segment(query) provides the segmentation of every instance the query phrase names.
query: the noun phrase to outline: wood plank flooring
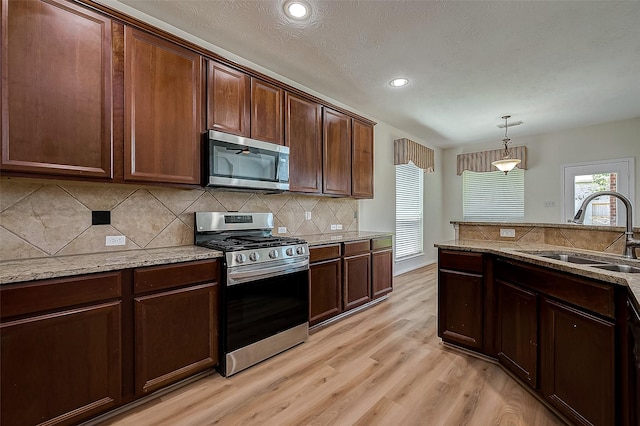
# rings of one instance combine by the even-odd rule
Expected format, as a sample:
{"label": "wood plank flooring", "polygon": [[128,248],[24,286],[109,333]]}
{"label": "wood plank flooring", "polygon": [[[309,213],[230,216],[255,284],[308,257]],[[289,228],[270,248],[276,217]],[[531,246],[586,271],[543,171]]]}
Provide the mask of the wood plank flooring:
{"label": "wood plank flooring", "polygon": [[415,425],[563,425],[561,421],[495,364],[443,346],[436,332],[437,274],[436,266],[429,266],[394,278],[394,290],[388,299],[371,308],[344,319],[312,334],[307,342],[229,378],[214,374],[149,402],[105,422],[110,425],[388,425],[396,426]]}

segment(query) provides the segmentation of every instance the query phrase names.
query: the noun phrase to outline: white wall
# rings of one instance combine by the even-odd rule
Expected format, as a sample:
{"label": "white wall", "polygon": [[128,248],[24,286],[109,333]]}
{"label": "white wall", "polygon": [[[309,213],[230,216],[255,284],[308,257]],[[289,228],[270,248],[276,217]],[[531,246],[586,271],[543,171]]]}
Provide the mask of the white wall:
{"label": "white wall", "polygon": [[[563,183],[562,168],[565,164],[633,157],[636,163],[634,218],[634,226],[640,226],[640,185],[638,181],[640,177],[640,118],[626,120],[564,131],[519,138],[510,132],[513,146],[527,145],[527,170],[525,174],[525,222],[542,223],[558,223],[563,222],[561,215],[562,205],[562,187]],[[444,207],[443,226],[448,226],[447,239],[454,238],[453,228],[448,221],[463,219],[462,204],[462,177],[456,175],[456,154],[500,148],[500,137],[493,141],[443,150],[444,188]],[[544,201],[555,201],[555,207],[544,207]]]}
{"label": "white wall", "polygon": [[424,251],[422,255],[394,264],[394,271],[395,275],[435,262],[437,258],[437,251],[433,245],[444,239],[442,225],[443,221],[442,198],[442,180],[443,176],[442,165],[442,150],[429,146],[428,142],[416,136],[410,135],[383,122],[379,122],[375,127],[374,138],[374,200],[359,200],[359,229],[363,230],[395,232],[395,167],[393,163],[393,140],[403,138],[407,138],[434,149],[435,153],[435,173],[424,173],[424,188],[423,199],[425,200],[423,209],[424,221],[423,235]]}

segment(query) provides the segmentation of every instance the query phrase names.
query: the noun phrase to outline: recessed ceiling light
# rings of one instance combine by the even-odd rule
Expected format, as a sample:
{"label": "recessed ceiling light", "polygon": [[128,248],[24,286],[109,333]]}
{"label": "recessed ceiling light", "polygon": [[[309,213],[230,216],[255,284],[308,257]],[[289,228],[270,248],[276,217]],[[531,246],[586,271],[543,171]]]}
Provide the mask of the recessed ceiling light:
{"label": "recessed ceiling light", "polygon": [[284,10],[286,15],[293,19],[298,20],[302,20],[307,18],[310,13],[310,9],[309,5],[304,2],[300,1],[290,1],[285,3]]}
{"label": "recessed ceiling light", "polygon": [[406,86],[409,82],[409,80],[405,78],[398,78],[391,80],[389,83],[390,86],[395,87],[399,87]]}

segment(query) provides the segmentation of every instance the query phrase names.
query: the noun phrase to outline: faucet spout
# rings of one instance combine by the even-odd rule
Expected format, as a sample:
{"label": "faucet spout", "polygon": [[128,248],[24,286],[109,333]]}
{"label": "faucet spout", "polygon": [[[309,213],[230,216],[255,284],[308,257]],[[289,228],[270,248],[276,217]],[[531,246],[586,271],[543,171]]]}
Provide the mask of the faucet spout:
{"label": "faucet spout", "polygon": [[632,205],[629,199],[620,193],[613,191],[602,191],[591,194],[586,198],[583,201],[574,218],[570,222],[581,224],[583,223],[587,205],[596,198],[602,196],[612,196],[621,200],[625,206],[626,212],[626,218],[625,245],[624,256],[628,258],[638,259],[635,250],[640,247],[640,240],[634,239],[632,220],[633,220]]}

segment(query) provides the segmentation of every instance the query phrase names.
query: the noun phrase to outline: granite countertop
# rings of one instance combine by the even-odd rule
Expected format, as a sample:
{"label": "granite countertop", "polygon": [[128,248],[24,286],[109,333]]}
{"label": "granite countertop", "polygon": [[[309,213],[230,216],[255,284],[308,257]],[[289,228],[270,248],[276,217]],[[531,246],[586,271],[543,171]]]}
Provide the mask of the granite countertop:
{"label": "granite countertop", "polygon": [[311,247],[320,245],[343,242],[363,240],[381,237],[388,237],[394,234],[390,232],[360,231],[353,231],[349,232],[308,235],[299,235],[298,237],[305,239]]}
{"label": "granite countertop", "polygon": [[[571,222],[563,223],[538,223],[530,222],[532,223],[522,222],[490,222],[458,221],[449,221],[453,225],[485,226],[501,226],[506,228],[513,227],[534,227],[557,228],[572,228],[582,230],[611,231],[618,231],[623,232],[626,230],[625,226],[593,225],[576,224]],[[633,231],[636,232],[640,232],[640,228],[634,226]]]}
{"label": "granite countertop", "polygon": [[[103,253],[9,260],[0,262],[0,284],[6,284],[110,271],[199,260],[218,258],[223,256],[222,252],[193,245],[189,246],[107,252]],[[376,232],[359,231],[351,232],[298,236],[307,240],[310,246],[332,243],[362,240],[379,237],[392,236],[390,232]]]}
{"label": "granite countertop", "polygon": [[5,284],[78,275],[124,269],[158,265],[216,258],[223,256],[222,252],[196,246],[179,246],[181,247],[119,251],[79,255],[61,256],[42,258],[19,259],[0,262],[0,284]]}
{"label": "granite countertop", "polygon": [[617,285],[622,285],[628,287],[631,293],[635,298],[635,304],[640,307],[640,273],[629,273],[615,272],[569,262],[541,257],[540,254],[555,252],[576,254],[596,260],[604,260],[611,263],[624,264],[640,267],[640,260],[628,259],[618,255],[555,245],[479,240],[453,240],[435,244],[439,248],[476,252],[489,253],[525,262],[606,282]]}

